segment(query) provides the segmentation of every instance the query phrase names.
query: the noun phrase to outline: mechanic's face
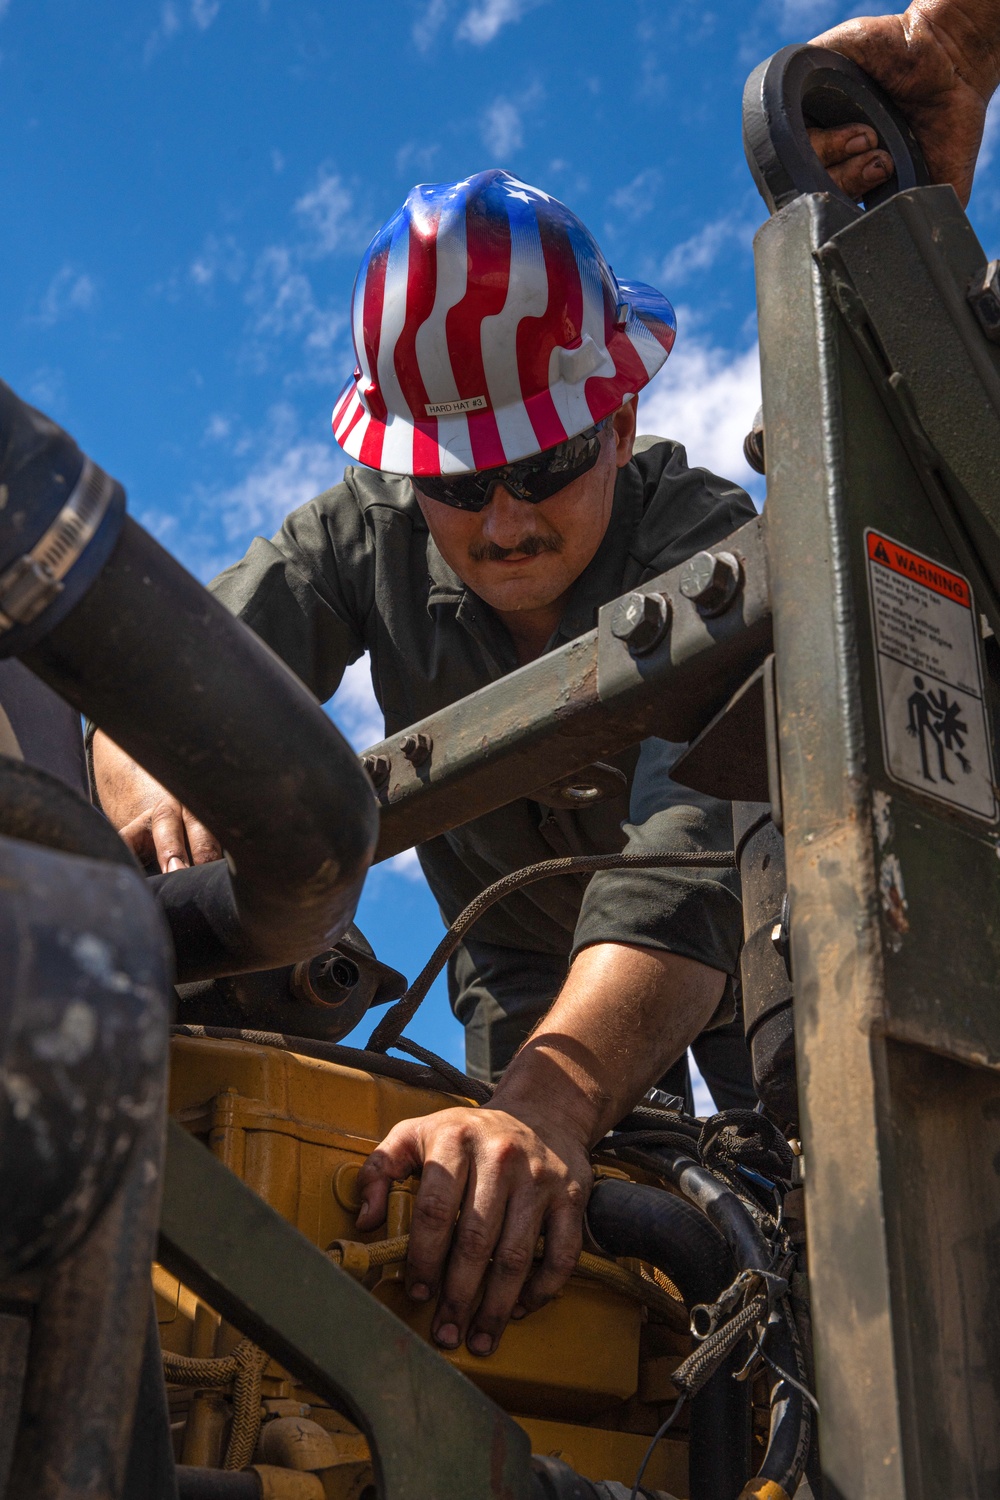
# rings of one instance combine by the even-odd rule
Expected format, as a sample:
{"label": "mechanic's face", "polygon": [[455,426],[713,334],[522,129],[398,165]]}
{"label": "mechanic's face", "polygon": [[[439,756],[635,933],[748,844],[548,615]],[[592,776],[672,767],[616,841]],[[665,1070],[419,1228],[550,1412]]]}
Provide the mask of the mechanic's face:
{"label": "mechanic's face", "polygon": [[471,590],[501,614],[543,609],[561,598],[590,563],[603,540],[611,514],[617,470],[630,460],[636,429],[636,399],[619,409],[603,437],[600,457],[593,468],[544,501],[534,505],[514,498],[502,485],[495,488],[488,505],[480,512],[462,511],[422,494],[414,481],[418,501],[432,537],[445,561]]}

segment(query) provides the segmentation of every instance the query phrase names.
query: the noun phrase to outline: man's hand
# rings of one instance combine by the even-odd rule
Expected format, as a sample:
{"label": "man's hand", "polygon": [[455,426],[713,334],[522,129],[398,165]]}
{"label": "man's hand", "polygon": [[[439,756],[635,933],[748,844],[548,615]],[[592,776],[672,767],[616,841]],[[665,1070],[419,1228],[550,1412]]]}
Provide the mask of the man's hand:
{"label": "man's hand", "polygon": [[[406,1289],[416,1302],[439,1298],[432,1325],[433,1338],[447,1349],[464,1342],[475,1355],[492,1353],[509,1318],[537,1309],[556,1294],[574,1269],[582,1243],[582,1220],[592,1182],[589,1151],[663,1073],[707,1024],[723,993],[724,975],[692,960],[659,950],[606,942],[584,949],[573,963],[566,984],[547,1016],[511,1064],[487,1107],[450,1109],[397,1125],[365,1163],[357,1181],[363,1202],[357,1228],[368,1233],[384,1221],[390,1183],[420,1173],[406,1268]],[[533,1253],[540,1233],[545,1237],[545,1258],[533,1270]]]}
{"label": "man's hand", "polygon": [[924,153],[933,182],[952,184],[964,206],[969,200],[988,102],[1000,79],[1000,6],[996,0],[915,0],[903,14],[849,20],[815,38],[815,44],[835,50],[852,59],[884,88],[908,121]]}
{"label": "man's hand", "polygon": [[156,863],[163,873],[221,858],[223,851],[212,833],[165,789],[98,730],[94,737],[93,756],[96,789],[102,808],[125,842],[140,861],[147,866]]}
{"label": "man's hand", "polygon": [[[467,1338],[470,1351],[485,1356],[493,1351],[509,1319],[537,1309],[556,1294],[575,1267],[582,1245],[582,1220],[592,1181],[587,1145],[570,1130],[555,1130],[538,1122],[544,1136],[529,1123],[491,1104],[479,1109],[452,1109],[398,1124],[367,1161],[358,1180],[365,1202],[358,1220],[359,1231],[373,1229],[384,1220],[390,1182],[420,1171],[421,1181],[414,1208],[405,1284],[410,1298],[420,1302],[439,1296],[432,1327],[433,1338],[445,1348],[455,1349]],[[544,1258],[532,1269],[536,1241],[545,1234]]]}
{"label": "man's hand", "polygon": [[809,130],[810,141],[820,161],[840,188],[858,202],[892,175],[892,160],[888,153],[877,148],[878,139],[875,131],[863,122],[830,129],[813,128]]}

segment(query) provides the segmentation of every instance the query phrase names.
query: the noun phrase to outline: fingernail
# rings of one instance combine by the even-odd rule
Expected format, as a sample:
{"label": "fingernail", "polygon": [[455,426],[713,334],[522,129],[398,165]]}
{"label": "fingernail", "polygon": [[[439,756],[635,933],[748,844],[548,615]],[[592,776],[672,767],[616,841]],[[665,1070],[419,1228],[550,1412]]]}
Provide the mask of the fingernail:
{"label": "fingernail", "polygon": [[493,1340],[491,1336],[485,1333],[475,1333],[468,1339],[468,1346],[471,1352],[477,1355],[487,1355],[491,1353],[493,1348]]}
{"label": "fingernail", "polygon": [[459,1341],[459,1332],[456,1325],[450,1323],[442,1326],[434,1333],[435,1341],[442,1346],[451,1349],[457,1348]]}
{"label": "fingernail", "polygon": [[519,1321],[527,1315],[527,1311],[522,1305],[518,1304],[514,1308],[511,1314],[511,1320]]}
{"label": "fingernail", "polygon": [[876,183],[884,181],[889,174],[890,169],[880,160],[874,160],[863,168],[862,176],[864,181],[870,183]]}
{"label": "fingernail", "polygon": [[871,148],[871,138],[861,132],[848,141],[844,149],[849,153],[856,154]]}
{"label": "fingernail", "polygon": [[186,868],[186,862],[179,857],[175,855],[168,860],[167,867],[167,873],[172,872],[178,869]]}
{"label": "fingernail", "polygon": [[414,1283],[410,1288],[408,1294],[413,1301],[424,1302],[428,1300],[430,1296],[430,1291],[428,1285],[421,1283]]}

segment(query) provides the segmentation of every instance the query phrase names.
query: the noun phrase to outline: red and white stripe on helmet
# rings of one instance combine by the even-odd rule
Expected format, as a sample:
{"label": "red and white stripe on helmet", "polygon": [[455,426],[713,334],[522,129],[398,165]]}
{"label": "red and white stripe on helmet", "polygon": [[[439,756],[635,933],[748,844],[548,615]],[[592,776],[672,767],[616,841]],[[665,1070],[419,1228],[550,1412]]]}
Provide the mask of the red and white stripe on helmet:
{"label": "red and white stripe on helmet", "polygon": [[640,282],[618,282],[603,254],[581,221],[556,199],[497,168],[455,183],[417,186],[368,247],[356,280],[351,304],[357,368],[339,396],[333,412],[333,434],[348,454],[364,465],[400,474],[462,473],[509,463],[547,449],[601,420],[647,384],[669,355],[677,327],[668,299]]}

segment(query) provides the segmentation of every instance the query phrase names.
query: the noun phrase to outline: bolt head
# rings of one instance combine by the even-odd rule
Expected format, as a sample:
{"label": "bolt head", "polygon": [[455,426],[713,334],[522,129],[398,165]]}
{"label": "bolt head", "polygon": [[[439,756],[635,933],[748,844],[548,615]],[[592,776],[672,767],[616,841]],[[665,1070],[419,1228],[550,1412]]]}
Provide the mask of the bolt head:
{"label": "bolt head", "polygon": [[400,747],[405,758],[415,767],[424,763],[430,756],[433,746],[432,738],[428,734],[427,733],[408,734],[403,740]]}
{"label": "bolt head", "polygon": [[723,612],[732,602],[740,588],[742,577],[739,560],[729,552],[713,554],[703,550],[690,558],[683,568],[680,581],[680,593],[695,605],[703,615],[712,615]]}
{"label": "bolt head", "polygon": [[381,787],[388,781],[391,769],[391,762],[387,756],[379,754],[367,754],[362,757],[362,765],[375,787]]}
{"label": "bolt head", "polygon": [[992,342],[1000,343],[1000,260],[991,260],[986,267],[973,278],[967,293],[968,300],[986,337]]}
{"label": "bolt head", "polygon": [[668,599],[660,593],[643,593],[636,591],[622,597],[616,603],[612,614],[611,627],[612,634],[626,644],[631,654],[635,655],[650,651],[656,646],[665,634],[670,622],[670,605]]}

